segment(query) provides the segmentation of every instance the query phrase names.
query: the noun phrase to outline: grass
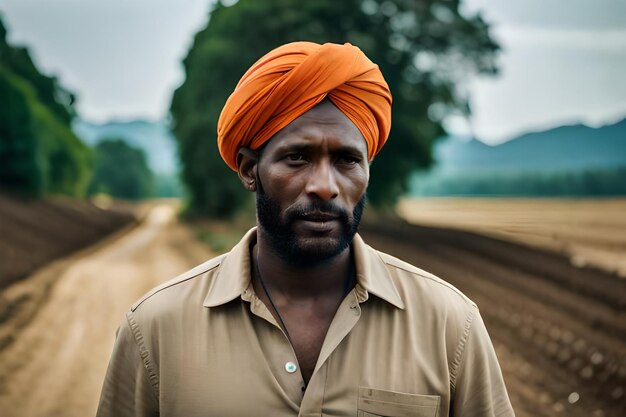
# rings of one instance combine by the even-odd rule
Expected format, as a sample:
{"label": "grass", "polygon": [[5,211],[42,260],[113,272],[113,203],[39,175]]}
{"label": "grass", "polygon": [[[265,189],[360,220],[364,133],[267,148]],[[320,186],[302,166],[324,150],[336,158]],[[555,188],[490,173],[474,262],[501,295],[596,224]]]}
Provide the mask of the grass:
{"label": "grass", "polygon": [[224,253],[228,251],[239,242],[244,234],[252,227],[256,224],[255,218],[253,212],[244,212],[229,220],[213,219],[194,220],[191,225],[196,231],[196,237],[202,242],[208,245],[215,253]]}

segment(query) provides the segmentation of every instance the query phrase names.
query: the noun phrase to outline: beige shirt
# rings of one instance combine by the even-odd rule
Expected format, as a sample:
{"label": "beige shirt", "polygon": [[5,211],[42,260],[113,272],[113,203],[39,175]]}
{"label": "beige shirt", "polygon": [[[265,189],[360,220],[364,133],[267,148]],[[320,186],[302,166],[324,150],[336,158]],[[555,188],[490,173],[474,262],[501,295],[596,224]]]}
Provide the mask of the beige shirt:
{"label": "beige shirt", "polygon": [[154,289],[133,306],[120,326],[105,380],[97,417],[154,416],[198,417],[217,416],[452,416],[477,417],[514,415],[493,348],[476,305],[450,284],[428,273],[367,246],[357,234],[352,244],[358,283],[339,306],[325,339],[316,367],[306,389],[291,345],[270,312],[253,290],[250,277],[250,247],[257,235],[253,228],[229,254],[217,257]]}

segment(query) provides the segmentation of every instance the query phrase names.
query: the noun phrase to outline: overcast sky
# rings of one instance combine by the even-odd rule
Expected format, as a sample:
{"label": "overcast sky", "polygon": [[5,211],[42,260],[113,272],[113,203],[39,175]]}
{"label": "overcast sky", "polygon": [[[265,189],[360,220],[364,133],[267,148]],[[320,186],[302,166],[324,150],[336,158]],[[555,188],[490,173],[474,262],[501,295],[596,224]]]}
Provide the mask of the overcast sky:
{"label": "overcast sky", "polygon": [[[488,143],[497,143],[527,130],[537,130],[580,121],[596,126],[617,121],[626,115],[626,0],[465,0],[464,9],[470,14],[480,11],[493,26],[493,34],[503,47],[500,62],[502,71],[498,78],[475,79],[469,85],[473,114],[469,123],[453,118],[446,125],[457,133],[472,133]],[[63,85],[79,95],[78,110],[81,117],[94,122],[136,118],[155,119],[163,117],[167,112],[173,91],[184,79],[181,62],[191,44],[194,34],[207,24],[209,0],[53,0],[0,0],[0,7],[11,43],[28,46],[37,65],[46,72],[57,74]]]}

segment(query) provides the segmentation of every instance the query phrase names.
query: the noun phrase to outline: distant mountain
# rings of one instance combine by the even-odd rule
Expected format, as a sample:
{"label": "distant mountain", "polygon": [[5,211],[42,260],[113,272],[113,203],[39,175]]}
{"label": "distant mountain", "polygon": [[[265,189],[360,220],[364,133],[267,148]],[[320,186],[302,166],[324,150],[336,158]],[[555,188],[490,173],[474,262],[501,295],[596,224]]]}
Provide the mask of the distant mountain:
{"label": "distant mountain", "polygon": [[72,128],[87,144],[93,145],[106,138],[121,138],[129,144],[144,150],[146,154],[150,168],[157,174],[170,175],[178,172],[177,152],[175,139],[163,121],[157,121],[153,122],[140,120],[126,121],[114,121],[102,124],[97,124],[78,119],[73,124]]}
{"label": "distant mountain", "polygon": [[448,137],[435,145],[434,154],[437,163],[430,171],[416,173],[410,182],[410,193],[419,196],[475,195],[486,196],[611,196],[626,195],[626,119],[617,123],[598,128],[593,128],[583,125],[564,126],[544,131],[524,134],[500,145],[491,146],[472,138]]}
{"label": "distant mountain", "polygon": [[583,125],[564,126],[544,131],[524,134],[502,144],[494,146],[487,145],[476,139],[465,139],[457,137],[451,137],[438,143],[434,151],[436,160],[438,161],[437,170],[448,172],[508,170],[514,171],[527,170],[570,170],[590,168],[608,168],[626,165],[626,118],[618,123],[598,128],[593,128]]}

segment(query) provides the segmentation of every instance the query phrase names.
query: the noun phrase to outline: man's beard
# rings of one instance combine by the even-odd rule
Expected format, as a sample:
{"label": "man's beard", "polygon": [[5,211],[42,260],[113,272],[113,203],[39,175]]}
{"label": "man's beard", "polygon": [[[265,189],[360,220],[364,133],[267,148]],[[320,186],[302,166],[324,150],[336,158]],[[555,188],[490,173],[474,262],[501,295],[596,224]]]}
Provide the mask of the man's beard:
{"label": "man's beard", "polygon": [[[337,206],[332,202],[315,201],[307,205],[292,206],[281,215],[280,204],[265,192],[260,186],[256,194],[257,215],[259,226],[267,237],[272,250],[286,262],[292,265],[301,266],[312,266],[327,262],[343,252],[351,243],[360,223],[366,200],[365,193],[355,207],[351,216],[348,211]],[[292,227],[295,222],[302,219],[305,215],[312,212],[319,212],[331,214],[336,218],[340,226],[340,236],[328,243],[307,244],[298,237]]]}

